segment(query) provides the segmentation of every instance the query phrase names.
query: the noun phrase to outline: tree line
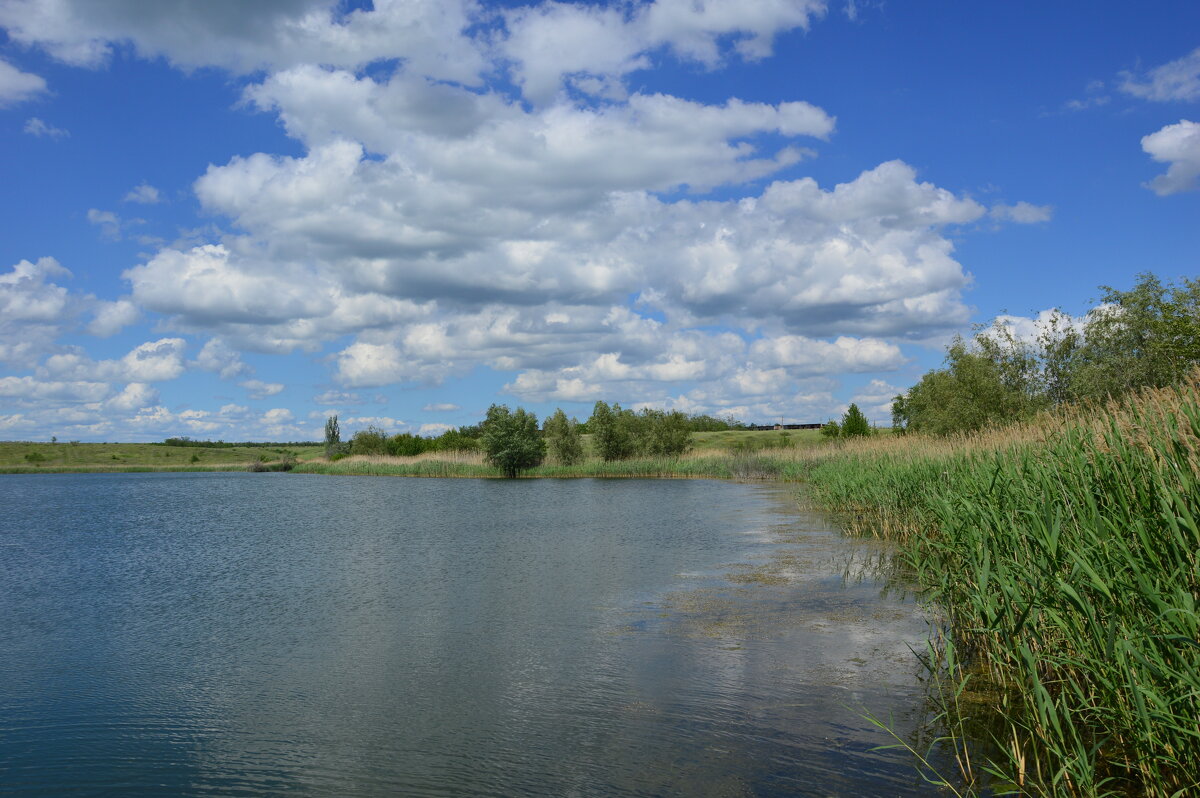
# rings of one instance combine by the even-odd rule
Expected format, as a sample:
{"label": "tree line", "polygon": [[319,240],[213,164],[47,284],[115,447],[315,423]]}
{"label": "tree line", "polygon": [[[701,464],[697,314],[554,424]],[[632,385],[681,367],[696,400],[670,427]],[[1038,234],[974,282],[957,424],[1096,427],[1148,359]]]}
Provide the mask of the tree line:
{"label": "tree line", "polygon": [[1101,285],[1101,303],[1080,322],[1057,309],[1044,320],[1034,340],[1020,339],[999,320],[967,340],[957,337],[947,348],[944,366],[926,373],[911,389],[893,398],[893,429],[943,435],[974,431],[990,425],[1027,418],[1042,410],[1066,404],[1117,398],[1136,389],[1174,384],[1200,363],[1200,279],[1165,283],[1150,272],[1138,274],[1134,288],[1124,291]]}
{"label": "tree line", "polygon": [[480,424],[450,429],[435,437],[425,437],[408,433],[389,435],[381,428],[371,425],[354,433],[348,443],[341,440],[340,425],[336,414],[327,420],[325,430],[325,454],[332,459],[353,455],[413,456],[433,451],[482,451],[487,462],[511,477],[540,464],[548,457],[561,465],[574,465],[585,458],[583,435],[591,434],[591,447],[596,456],[606,461],[620,460],[638,456],[678,457],[691,448],[693,432],[745,429],[747,425],[735,419],[648,408],[636,411],[599,400],[587,421],[579,421],[558,409],[539,426],[536,414],[519,407],[514,411],[506,405],[493,404]]}
{"label": "tree line", "polygon": [[[195,440],[187,436],[167,437],[160,445],[196,448],[250,448],[254,447],[265,448],[288,447],[311,447],[323,445],[320,441],[278,442],[251,441],[239,442],[226,442],[222,440],[215,441],[207,440]],[[73,445],[79,441],[71,441]]]}

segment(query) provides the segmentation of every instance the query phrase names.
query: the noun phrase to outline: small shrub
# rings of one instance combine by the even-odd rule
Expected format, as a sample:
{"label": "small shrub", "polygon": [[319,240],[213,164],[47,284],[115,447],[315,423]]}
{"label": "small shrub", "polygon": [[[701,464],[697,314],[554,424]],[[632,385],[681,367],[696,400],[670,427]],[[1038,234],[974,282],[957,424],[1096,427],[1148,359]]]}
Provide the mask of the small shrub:
{"label": "small shrub", "polygon": [[35,451],[24,454],[24,459],[28,462],[35,464],[39,464],[46,461],[46,457],[39,452]]}

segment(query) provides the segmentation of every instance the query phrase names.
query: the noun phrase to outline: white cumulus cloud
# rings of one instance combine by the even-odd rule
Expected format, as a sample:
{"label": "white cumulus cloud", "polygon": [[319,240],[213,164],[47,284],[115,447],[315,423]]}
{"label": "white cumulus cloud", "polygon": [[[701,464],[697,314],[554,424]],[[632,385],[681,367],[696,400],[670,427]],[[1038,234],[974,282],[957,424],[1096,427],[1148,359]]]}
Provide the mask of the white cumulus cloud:
{"label": "white cumulus cloud", "polygon": [[126,298],[113,301],[97,301],[93,311],[93,318],[86,328],[88,333],[100,337],[110,337],[126,327],[135,323],[139,320],[141,313],[137,306]]}
{"label": "white cumulus cloud", "polygon": [[1168,125],[1156,132],[1142,138],[1142,149],[1156,161],[1168,164],[1167,172],[1148,182],[1146,186],[1161,196],[1197,189],[1197,179],[1200,175],[1200,124],[1187,120],[1182,120],[1176,124]]}
{"label": "white cumulus cloud", "polygon": [[223,379],[232,379],[238,376],[251,374],[252,370],[246,363],[242,361],[240,353],[231,347],[222,339],[217,336],[207,341],[197,356],[195,365],[204,370],[217,373]]}
{"label": "white cumulus cloud", "polygon": [[180,338],[163,338],[138,345],[120,359],[94,361],[77,350],[49,356],[38,370],[39,374],[55,378],[86,379],[127,382],[142,382],[147,383],[169,381],[180,377],[185,372],[184,352],[187,344]]}

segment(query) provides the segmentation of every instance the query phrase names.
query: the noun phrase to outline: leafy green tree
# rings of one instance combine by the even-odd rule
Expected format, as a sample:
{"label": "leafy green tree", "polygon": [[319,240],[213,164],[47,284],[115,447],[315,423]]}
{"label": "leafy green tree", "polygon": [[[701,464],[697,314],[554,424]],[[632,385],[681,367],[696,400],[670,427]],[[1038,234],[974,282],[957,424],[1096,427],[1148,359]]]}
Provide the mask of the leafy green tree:
{"label": "leafy green tree", "polygon": [[1041,389],[1045,399],[1050,405],[1059,406],[1077,399],[1075,383],[1082,357],[1083,335],[1070,316],[1058,309],[1054,309],[1041,323],[1036,342],[1036,354],[1040,362],[1041,373],[1040,377]]}
{"label": "leafy green tree", "polygon": [[907,402],[907,396],[904,394],[900,394],[893,397],[891,409],[892,419],[892,430],[894,434],[904,434],[907,430],[909,419],[909,412]]}
{"label": "leafy green tree", "polygon": [[387,438],[386,445],[387,453],[392,456],[414,456],[419,455],[433,448],[433,442],[428,439],[409,433],[401,433]]}
{"label": "leafy green tree", "polygon": [[536,415],[519,407],[514,414],[506,405],[491,405],[482,426],[481,443],[488,463],[500,469],[506,477],[516,477],[521,471],[539,465],[545,457],[546,445],[539,433]]}
{"label": "leafy green tree", "polygon": [[1172,384],[1182,379],[1189,370],[1200,363],[1200,280],[1184,280],[1181,285],[1166,284],[1149,272],[1140,274],[1134,287],[1126,292],[1103,285],[1102,305],[1090,314],[1084,326],[1083,341],[1078,353],[1071,383],[1073,397],[1100,399],[1119,396],[1134,389]]}
{"label": "leafy green tree", "polygon": [[830,439],[835,439],[841,436],[841,428],[837,421],[831,420],[821,427],[820,434],[824,437]]}
{"label": "leafy green tree", "polygon": [[1038,361],[1028,344],[1016,341],[1006,329],[998,326],[976,335],[972,345],[958,337],[948,348],[945,368],[929,372],[907,392],[904,404],[908,419],[907,429],[942,435],[974,431],[989,425],[1027,417],[1047,404],[1041,381]]}
{"label": "leafy green tree", "polygon": [[341,447],[340,434],[340,430],[338,422],[338,417],[336,414],[329,417],[326,422],[324,439],[325,451],[326,456],[330,457],[339,452]]}
{"label": "leafy green tree", "polygon": [[1181,284],[1165,283],[1150,273],[1142,273],[1128,292],[1103,286],[1102,302],[1081,324],[1058,310],[1041,320],[1036,341],[1019,340],[999,320],[968,342],[957,338],[948,348],[944,367],[931,371],[893,403],[893,428],[944,434],[973,431],[991,424],[1019,420],[1041,409],[1086,399],[1101,400],[1118,397],[1132,390],[1175,384],[1200,364],[1200,280],[1184,279]]}
{"label": "leafy green tree", "polygon": [[[477,436],[466,435],[461,428],[447,430],[431,441],[432,449],[439,451],[475,451],[480,448]],[[476,426],[469,429],[475,430]]]}
{"label": "leafy green tree", "polygon": [[578,429],[578,423],[573,419],[569,419],[561,409],[557,409],[555,413],[546,419],[543,426],[543,431],[550,453],[558,463],[569,466],[580,462],[583,458],[583,448],[581,435]]}
{"label": "leafy green tree", "polygon": [[840,426],[840,433],[842,437],[865,437],[870,435],[872,431],[868,420],[855,403],[851,403],[842,418]]}
{"label": "leafy green tree", "polygon": [[592,448],[605,462],[630,458],[636,452],[636,442],[633,434],[636,421],[631,412],[623,410],[616,402],[611,407],[603,401],[597,401],[587,424],[592,437]]}
{"label": "leafy green tree", "polygon": [[666,411],[648,408],[639,413],[637,428],[638,438],[638,448],[650,455],[672,457],[677,457],[691,448],[691,431],[688,417],[680,411]]}
{"label": "leafy green tree", "polygon": [[356,432],[353,436],[350,443],[350,455],[384,455],[388,453],[386,431],[376,426],[372,425]]}

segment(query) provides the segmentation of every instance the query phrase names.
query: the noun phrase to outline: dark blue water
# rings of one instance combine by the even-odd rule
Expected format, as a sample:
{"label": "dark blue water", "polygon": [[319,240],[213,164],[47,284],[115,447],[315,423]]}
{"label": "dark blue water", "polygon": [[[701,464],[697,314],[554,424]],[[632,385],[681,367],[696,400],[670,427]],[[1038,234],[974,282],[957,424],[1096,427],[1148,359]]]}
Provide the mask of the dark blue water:
{"label": "dark blue water", "polygon": [[871,750],[892,741],[861,717],[864,710],[893,719],[902,735],[915,726],[922,708],[917,666],[907,646],[920,646],[927,627],[910,599],[886,590],[873,574],[880,552],[798,512],[780,488],[707,481],[402,479],[227,473],[3,476],[0,488],[0,793],[27,795],[769,795],[868,796],[929,794],[903,752]]}

